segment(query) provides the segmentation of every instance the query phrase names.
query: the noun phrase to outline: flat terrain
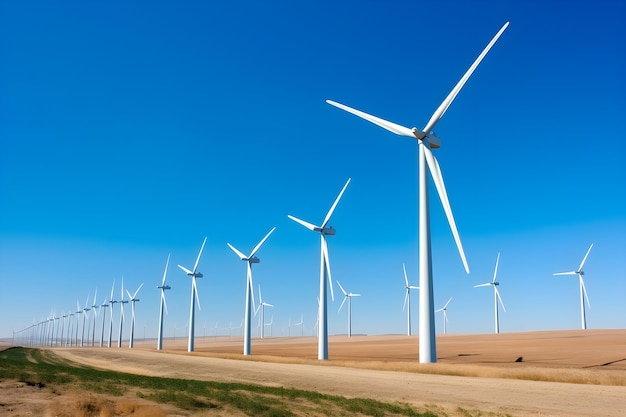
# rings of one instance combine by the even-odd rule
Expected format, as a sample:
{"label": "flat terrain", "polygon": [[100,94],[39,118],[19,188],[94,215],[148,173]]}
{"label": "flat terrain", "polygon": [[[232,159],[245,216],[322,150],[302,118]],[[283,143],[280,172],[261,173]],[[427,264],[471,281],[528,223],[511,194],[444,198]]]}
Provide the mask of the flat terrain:
{"label": "flat terrain", "polygon": [[242,357],[242,337],[196,338],[196,353],[186,353],[186,339],[164,340],[164,351],[156,352],[154,340],[135,342],[135,348],[54,348],[55,353],[73,361],[101,368],[145,375],[229,382],[241,382],[310,390],[349,397],[364,397],[393,402],[400,401],[421,407],[434,404],[449,415],[466,415],[458,408],[511,416],[626,416],[626,330],[589,330],[583,331],[534,332],[493,335],[452,335],[438,336],[438,363],[434,365],[417,364],[418,337],[397,336],[332,336],[329,342],[329,361],[317,361],[317,339],[310,337],[253,339],[251,357]]}

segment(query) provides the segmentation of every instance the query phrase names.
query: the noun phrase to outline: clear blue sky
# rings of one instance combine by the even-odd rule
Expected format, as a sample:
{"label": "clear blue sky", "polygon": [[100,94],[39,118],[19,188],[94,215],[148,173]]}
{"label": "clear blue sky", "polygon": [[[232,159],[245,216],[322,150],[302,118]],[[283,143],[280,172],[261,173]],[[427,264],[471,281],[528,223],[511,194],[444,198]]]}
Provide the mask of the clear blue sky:
{"label": "clear blue sky", "polygon": [[[353,333],[404,333],[402,262],[406,263],[412,284],[417,285],[417,145],[324,103],[332,99],[410,127],[422,128],[442,100],[505,21],[511,25],[483,61],[436,128],[443,146],[436,150],[471,272],[466,276],[435,190],[430,186],[435,302],[439,308],[451,295],[449,333],[491,333],[493,326],[492,292],[472,286],[490,280],[498,251],[502,253],[498,280],[507,312],[501,315],[502,332],[580,328],[577,278],[555,277],[551,273],[576,269],[591,242],[596,243],[585,266],[590,305],[589,328],[626,328],[626,76],[626,6],[620,1],[429,2],[405,1],[235,1],[228,2],[28,1],[1,2],[0,16],[0,338],[51,314],[76,309],[97,288],[102,303],[115,279],[117,299],[122,276],[131,291],[144,282],[137,308],[137,335],[156,336],[160,281],[167,256],[171,253],[166,334],[181,336],[188,317],[191,280],[174,265],[192,266],[203,237],[209,236],[199,269],[205,276],[197,281],[202,309],[197,314],[197,333],[240,323],[244,308],[245,265],[226,246],[227,241],[246,253],[274,226],[278,228],[258,253],[262,263],[254,266],[254,286],[261,285],[278,333],[302,314],[308,335],[315,320],[319,270],[319,237],[286,218],[288,213],[318,224],[348,177],[353,178],[331,221],[338,234],[328,239],[333,276],[348,290],[364,295],[353,302]],[[329,309],[330,334],[346,331],[346,315],[337,296]],[[418,295],[413,294],[414,333],[417,329]]]}

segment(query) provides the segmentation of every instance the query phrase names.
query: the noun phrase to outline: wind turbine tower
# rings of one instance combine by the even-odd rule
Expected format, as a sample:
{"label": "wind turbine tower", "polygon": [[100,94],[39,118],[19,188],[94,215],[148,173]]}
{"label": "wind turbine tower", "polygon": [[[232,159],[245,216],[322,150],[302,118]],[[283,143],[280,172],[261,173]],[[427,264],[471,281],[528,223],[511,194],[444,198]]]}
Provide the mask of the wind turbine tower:
{"label": "wind turbine tower", "polygon": [[[101,330],[100,347],[103,347],[104,343],[104,332],[105,326],[106,310],[102,310],[104,311],[101,311],[102,315],[102,323]],[[107,301],[106,296],[101,305],[101,310],[106,308],[109,307],[109,303]]]}
{"label": "wind turbine tower", "polygon": [[161,286],[156,287],[161,290],[160,310],[159,315],[159,326],[157,344],[157,350],[162,350],[163,346],[163,311],[167,312],[167,308],[165,295],[165,291],[171,289],[170,285],[166,285],[166,278],[170,257],[169,253],[168,256],[162,280]]}
{"label": "wind turbine tower", "polygon": [[327,103],[351,113],[398,135],[417,139],[418,150],[419,218],[418,224],[419,238],[420,331],[419,344],[419,362],[424,363],[435,363],[437,357],[436,353],[435,322],[433,299],[434,295],[431,256],[431,247],[427,176],[426,165],[430,170],[431,174],[444,209],[466,272],[470,272],[454,219],[439,165],[431,150],[441,147],[441,141],[433,130],[473,72],[510,23],[506,22],[482,52],[433,114],[423,130],[415,128],[408,128],[382,119],[330,100]]}
{"label": "wind turbine tower", "polygon": [[583,296],[586,299],[588,307],[590,308],[590,305],[584,282],[583,277],[584,273],[583,268],[589,254],[593,246],[593,242],[589,248],[578,269],[575,271],[556,273],[552,275],[577,275],[579,278],[580,295],[581,313],[581,323],[582,329],[587,329],[586,318],[586,314]]}
{"label": "wind turbine tower", "polygon": [[91,307],[93,318],[92,331],[91,346],[93,347],[95,344],[95,332],[96,328],[97,310],[98,307],[96,299],[97,295],[97,289],[95,290],[93,302]]}
{"label": "wind turbine tower", "polygon": [[346,301],[347,299],[348,303],[348,331],[347,333],[348,337],[351,337],[351,298],[354,297],[361,296],[361,294],[357,294],[350,292],[349,293],[345,291],[345,290],[341,285],[339,281],[336,281],[344,295],[344,299],[341,304],[339,309],[338,312],[342,310],[341,309]]}
{"label": "wind turbine tower", "polygon": [[206,236],[202,244],[192,271],[179,264],[178,267],[186,273],[187,275],[192,277],[192,286],[190,307],[189,330],[188,348],[188,352],[194,352],[194,341],[195,319],[195,304],[196,300],[200,309],[200,304],[198,296],[197,289],[196,278],[204,277],[202,273],[197,272],[197,267],[204,247],[207,239]]}
{"label": "wind turbine tower", "polygon": [[419,287],[410,285],[408,279],[405,266],[403,262],[403,269],[405,280],[405,285],[406,293],[404,301],[403,310],[407,309],[407,335],[411,337],[411,332],[412,328],[411,325],[410,294],[410,290],[413,289],[419,290]]}
{"label": "wind turbine tower", "polygon": [[129,348],[133,348],[134,344],[134,340],[135,318],[135,303],[139,301],[140,301],[137,297],[138,292],[139,292],[143,285],[143,282],[137,289],[134,294],[131,295],[130,292],[126,291],[131,303],[131,330],[130,335]]}
{"label": "wind turbine tower", "polygon": [[332,236],[336,234],[336,230],[332,226],[328,226],[330,219],[338,203],[352,178],[349,178],[331,207],[321,225],[317,226],[290,215],[288,217],[311,231],[320,233],[320,288],[319,292],[318,327],[318,360],[328,360],[328,337],[327,304],[327,281],[331,291],[331,298],[334,302],[334,297],[326,236]]}
{"label": "wind turbine tower", "polygon": [[495,323],[495,333],[499,335],[499,314],[498,301],[499,301],[504,311],[506,312],[504,305],[501,298],[498,290],[499,282],[496,281],[498,267],[500,255],[500,253],[498,253],[496,264],[492,281],[487,283],[476,285],[474,286],[475,288],[482,287],[492,286],[494,291],[494,301]]}
{"label": "wind turbine tower", "polygon": [[253,286],[252,277],[252,264],[261,262],[259,258],[255,256],[260,247],[276,228],[274,226],[254,248],[251,253],[247,256],[242,253],[229,243],[226,243],[240,259],[246,262],[247,266],[246,292],[245,299],[244,322],[245,320],[244,333],[244,355],[250,355],[251,351],[251,313],[254,308]]}

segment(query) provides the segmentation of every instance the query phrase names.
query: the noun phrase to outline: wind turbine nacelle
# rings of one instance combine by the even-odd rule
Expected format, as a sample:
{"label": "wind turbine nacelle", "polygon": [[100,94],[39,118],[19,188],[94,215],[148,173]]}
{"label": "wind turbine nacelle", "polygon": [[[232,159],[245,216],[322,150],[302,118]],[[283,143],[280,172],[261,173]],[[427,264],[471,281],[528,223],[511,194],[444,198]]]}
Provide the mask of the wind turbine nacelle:
{"label": "wind turbine nacelle", "polygon": [[195,274],[191,274],[197,278],[202,278],[203,276],[203,274],[201,273],[197,273]]}
{"label": "wind turbine nacelle", "polygon": [[440,148],[441,146],[441,139],[433,132],[432,132],[428,135],[427,140],[430,147],[431,148]]}
{"label": "wind turbine nacelle", "polygon": [[260,259],[258,257],[254,256],[254,257],[248,259],[248,262],[257,264],[260,263]]}
{"label": "wind turbine nacelle", "polygon": [[336,229],[332,228],[332,226],[325,228],[322,231],[323,234],[327,236],[331,236],[336,235]]}

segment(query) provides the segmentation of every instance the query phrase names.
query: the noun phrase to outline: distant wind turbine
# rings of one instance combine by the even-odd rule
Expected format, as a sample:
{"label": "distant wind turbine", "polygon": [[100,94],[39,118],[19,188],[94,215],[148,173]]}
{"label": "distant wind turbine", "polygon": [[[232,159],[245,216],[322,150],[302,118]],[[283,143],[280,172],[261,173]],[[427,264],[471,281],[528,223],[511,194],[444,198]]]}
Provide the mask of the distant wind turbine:
{"label": "distant wind turbine", "polygon": [[444,334],[448,333],[447,332],[447,323],[448,321],[447,314],[446,310],[448,305],[451,301],[453,297],[449,297],[451,298],[447,301],[443,307],[435,311],[438,312],[443,311],[444,325]]}
{"label": "distant wind turbine", "polygon": [[405,285],[406,293],[404,301],[403,310],[407,309],[407,336],[411,336],[411,315],[410,302],[411,304],[410,295],[410,290],[413,289],[419,290],[419,287],[410,285],[408,279],[405,266],[403,262],[403,269],[405,281]]}
{"label": "distant wind turbine", "polygon": [[159,326],[157,342],[157,350],[162,350],[163,344],[163,310],[167,313],[167,309],[165,293],[166,290],[170,290],[171,288],[170,286],[165,284],[166,278],[170,257],[169,253],[168,256],[162,280],[161,286],[156,287],[161,290],[160,306],[159,315]]}
{"label": "distant wind turbine", "polygon": [[97,308],[99,307],[96,300],[97,294],[97,288],[94,294],[93,302],[91,307],[93,318],[92,330],[91,347],[95,346],[95,336],[97,313]]}
{"label": "distant wind turbine", "polygon": [[120,301],[117,302],[120,303],[120,323],[119,327],[118,344],[118,348],[122,347],[123,332],[124,310],[124,304],[128,303],[128,301],[124,300],[124,284],[123,279],[122,277],[121,293],[122,297]]}
{"label": "distant wind turbine", "polygon": [[138,293],[143,286],[143,282],[137,289],[132,296],[128,290],[126,290],[128,296],[131,303],[131,328],[130,335],[129,348],[133,348],[134,344],[134,340],[135,318],[135,302],[141,301],[137,297]]}
{"label": "distant wind turbine", "polygon": [[327,281],[331,291],[331,297],[334,302],[334,297],[326,236],[332,236],[336,234],[336,230],[331,226],[327,227],[331,217],[338,203],[351,180],[349,178],[331,207],[321,225],[317,226],[290,215],[288,217],[303,226],[312,231],[320,233],[320,241],[321,245],[320,254],[320,288],[319,292],[318,327],[318,360],[327,360],[328,356],[327,299],[326,295]]}
{"label": "distant wind turbine", "polygon": [[589,248],[580,265],[578,269],[575,271],[556,273],[552,275],[577,275],[579,278],[580,295],[581,313],[581,319],[582,329],[587,329],[585,306],[583,297],[586,299],[588,307],[590,308],[590,305],[583,278],[584,272],[583,267],[591,250],[593,246],[593,242]]}
{"label": "distant wind turbine", "polygon": [[439,165],[431,150],[440,147],[441,142],[433,130],[435,126],[443,116],[455,98],[481,61],[508,26],[510,22],[506,22],[482,52],[433,114],[423,130],[415,128],[408,128],[382,119],[330,100],[327,103],[351,113],[398,135],[409,137],[418,140],[419,202],[419,275],[420,297],[420,316],[419,361],[423,363],[433,363],[437,360],[433,297],[434,293],[431,260],[431,247],[427,176],[426,165],[429,168],[445,212],[466,272],[469,273],[469,268],[454,219]]}
{"label": "distant wind turbine", "polygon": [[[105,326],[106,310],[102,311],[101,311],[102,315],[102,323],[101,330],[100,347],[103,347],[104,343],[104,332]],[[105,297],[102,304],[100,305],[101,309],[105,309],[109,307],[109,303],[107,301],[106,297]]]}
{"label": "distant wind turbine", "polygon": [[357,294],[350,292],[349,293],[345,291],[345,290],[341,285],[339,281],[337,281],[337,283],[344,295],[344,299],[341,304],[339,309],[338,312],[342,310],[341,309],[346,301],[347,299],[348,305],[348,331],[347,333],[348,337],[351,337],[351,298],[361,296],[361,294]]}
{"label": "distant wind turbine", "polygon": [[496,281],[498,267],[500,255],[500,253],[498,253],[492,281],[487,283],[476,285],[474,286],[475,288],[482,287],[492,286],[494,291],[494,301],[495,323],[495,333],[498,334],[499,332],[499,314],[498,301],[499,301],[504,311],[507,312],[502,301],[500,294],[498,290],[499,282]]}
{"label": "distant wind turbine", "polygon": [[246,262],[247,266],[246,292],[245,299],[245,304],[244,319],[245,323],[244,334],[244,347],[243,355],[250,355],[251,351],[251,314],[254,309],[254,301],[252,275],[252,264],[261,262],[259,258],[255,256],[256,253],[264,242],[272,233],[276,229],[274,226],[254,248],[248,256],[245,255],[229,243],[226,243],[240,259]]}
{"label": "distant wind turbine", "polygon": [[301,336],[303,336],[303,314],[301,314],[301,320],[297,323],[294,324],[294,327],[300,326],[301,328]]}
{"label": "distant wind turbine", "polygon": [[114,280],[112,287],[111,294],[109,301],[110,305],[110,318],[109,323],[110,323],[109,327],[108,344],[107,346],[110,348],[112,347],[112,342],[113,320],[113,310],[114,304],[118,302],[117,301],[113,299],[115,282]]}
{"label": "distant wind turbine", "polygon": [[274,305],[264,302],[262,298],[261,289],[260,284],[259,286],[259,305],[255,314],[260,310],[261,311],[260,322],[261,324],[262,322],[261,329],[261,337],[263,340],[264,336],[264,326],[265,328],[264,313],[265,307],[274,307]]}
{"label": "distant wind turbine", "polygon": [[[87,299],[85,303],[85,305],[83,309],[83,319],[82,326],[81,339],[80,346],[84,348],[84,342],[85,330],[86,320],[88,320],[88,312],[91,310],[88,307],[89,294],[88,293]],[[88,324],[87,322],[87,326],[88,328]]]}
{"label": "distant wind turbine", "polygon": [[202,245],[198,254],[198,255],[192,271],[179,264],[178,267],[186,273],[187,275],[192,277],[191,304],[190,308],[189,329],[188,348],[188,352],[194,352],[195,315],[195,302],[199,303],[198,304],[198,308],[200,309],[200,304],[198,295],[197,290],[196,278],[201,278],[204,274],[197,272],[198,264],[204,247],[206,242],[207,238],[205,237]]}

